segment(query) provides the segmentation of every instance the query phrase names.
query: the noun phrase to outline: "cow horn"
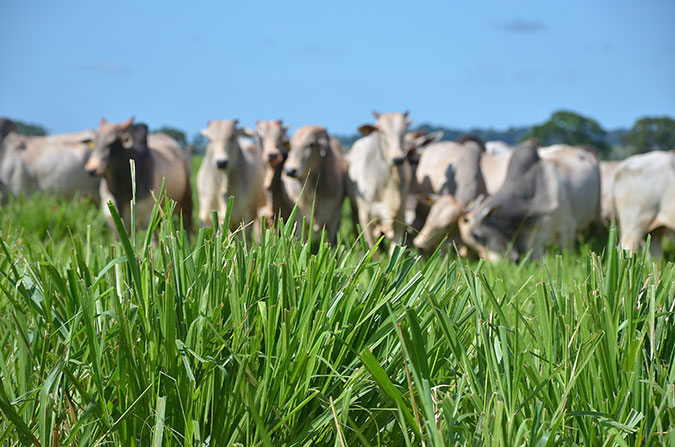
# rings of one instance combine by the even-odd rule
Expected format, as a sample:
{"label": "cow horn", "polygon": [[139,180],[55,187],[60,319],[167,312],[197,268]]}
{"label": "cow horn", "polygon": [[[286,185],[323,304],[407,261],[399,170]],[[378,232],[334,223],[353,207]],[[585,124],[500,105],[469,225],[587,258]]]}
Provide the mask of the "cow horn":
{"label": "cow horn", "polygon": [[100,122],[101,127],[102,125],[106,124],[107,121],[106,120],[104,117],[101,117]]}
{"label": "cow horn", "polygon": [[133,117],[135,116],[131,116],[130,118],[122,123],[121,122],[120,128],[121,130],[125,130],[130,127],[133,123],[135,118]]}
{"label": "cow horn", "polygon": [[404,118],[407,118],[409,114],[409,111],[405,111],[403,114]]}
{"label": "cow horn", "polygon": [[372,113],[375,118],[375,119],[379,119],[380,115],[377,111],[373,110]]}

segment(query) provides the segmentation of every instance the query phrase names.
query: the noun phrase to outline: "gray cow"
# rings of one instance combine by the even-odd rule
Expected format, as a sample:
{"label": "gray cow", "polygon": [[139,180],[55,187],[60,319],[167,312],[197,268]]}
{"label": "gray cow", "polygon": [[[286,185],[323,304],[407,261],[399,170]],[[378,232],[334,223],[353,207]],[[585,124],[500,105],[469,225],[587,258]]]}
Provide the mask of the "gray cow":
{"label": "gray cow", "polygon": [[[297,201],[298,213],[295,218],[298,223],[304,217],[308,225],[313,213],[313,226],[311,230],[313,239],[318,239],[324,227],[331,243],[337,243],[337,234],[341,220],[342,205],[345,195],[345,165],[340,146],[336,139],[330,137],[324,127],[316,125],[306,125],[297,129],[291,139],[291,148],[284,169],[284,175],[297,182],[289,192],[292,201]],[[299,195],[298,187],[304,187],[303,193]]]}
{"label": "gray cow", "polygon": [[498,192],[463,215],[459,221],[459,228],[462,239],[482,257],[495,261],[505,254],[514,260],[531,249],[533,259],[543,255],[543,248],[557,242],[562,249],[572,245],[575,233],[600,217],[600,176],[597,160],[594,155],[581,149],[563,145],[546,150],[544,156],[540,156],[535,144],[528,144],[515,150],[509,161],[505,182]]}

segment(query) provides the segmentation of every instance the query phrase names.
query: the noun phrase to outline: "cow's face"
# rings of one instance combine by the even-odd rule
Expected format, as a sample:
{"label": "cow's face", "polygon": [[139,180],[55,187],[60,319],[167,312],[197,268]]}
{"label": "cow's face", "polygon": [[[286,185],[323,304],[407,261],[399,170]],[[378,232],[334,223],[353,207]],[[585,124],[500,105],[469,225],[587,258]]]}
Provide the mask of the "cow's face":
{"label": "cow's face", "polygon": [[512,246],[511,240],[499,225],[492,219],[490,214],[493,210],[478,207],[476,210],[469,211],[460,217],[459,222],[459,230],[463,241],[476,252],[479,256],[492,262],[500,260],[504,255],[508,255],[511,260],[517,261],[519,257],[519,253],[515,246]]}
{"label": "cow's face", "polygon": [[103,118],[101,119],[100,126],[94,138],[92,152],[86,165],[85,169],[90,176],[103,176],[108,170],[112,160],[123,153],[126,150],[132,150],[134,146],[134,139],[130,132],[134,119],[133,117],[122,123],[109,123]]}
{"label": "cow's face", "polygon": [[271,167],[277,167],[283,160],[284,156],[287,152],[290,145],[287,135],[287,128],[282,125],[282,120],[274,121],[257,121],[256,135],[259,145],[262,149],[262,153],[263,161]]}
{"label": "cow's face", "polygon": [[330,154],[329,138],[326,129],[321,126],[313,126],[302,126],[294,133],[290,144],[291,148],[285,166],[284,171],[287,176],[301,179],[305,179],[310,173],[314,174],[318,174],[323,160]]}
{"label": "cow's face", "polygon": [[213,164],[217,169],[224,170],[229,168],[235,152],[239,147],[238,138],[241,136],[249,136],[248,132],[242,129],[237,128],[239,120],[215,120],[208,122],[208,127],[200,132],[210,140],[206,151],[211,154]]}
{"label": "cow's face", "polygon": [[463,206],[458,202],[451,195],[447,194],[440,197],[433,205],[430,210],[424,225],[420,232],[413,241],[414,245],[422,251],[430,251],[435,249],[445,236],[456,230],[458,220],[463,210]]}
{"label": "cow's face", "polygon": [[404,136],[408,127],[412,122],[407,120],[408,112],[402,113],[390,113],[380,114],[372,112],[377,121],[375,125],[369,124],[363,125],[359,127],[359,131],[365,135],[375,132],[379,133],[379,141],[388,162],[396,166],[399,166],[405,163],[407,154],[404,143]]}

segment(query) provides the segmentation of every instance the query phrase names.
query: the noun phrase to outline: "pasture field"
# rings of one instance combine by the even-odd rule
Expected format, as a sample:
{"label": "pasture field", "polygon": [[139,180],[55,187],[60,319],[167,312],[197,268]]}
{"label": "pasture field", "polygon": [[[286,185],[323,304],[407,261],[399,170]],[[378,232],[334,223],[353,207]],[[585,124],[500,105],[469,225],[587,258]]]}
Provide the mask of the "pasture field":
{"label": "pasture field", "polygon": [[338,246],[300,242],[290,224],[266,231],[261,245],[250,245],[227,231],[204,229],[188,238],[174,220],[161,217],[171,209],[156,210],[157,244],[144,232],[115,241],[93,203],[36,197],[12,200],[0,210],[0,445],[243,446],[615,446],[675,445],[675,270],[673,262],[630,256],[614,246],[614,230],[595,253],[585,244],[576,252],[549,255],[538,262],[487,264],[438,253],[424,259],[411,250],[372,251],[343,228]]}

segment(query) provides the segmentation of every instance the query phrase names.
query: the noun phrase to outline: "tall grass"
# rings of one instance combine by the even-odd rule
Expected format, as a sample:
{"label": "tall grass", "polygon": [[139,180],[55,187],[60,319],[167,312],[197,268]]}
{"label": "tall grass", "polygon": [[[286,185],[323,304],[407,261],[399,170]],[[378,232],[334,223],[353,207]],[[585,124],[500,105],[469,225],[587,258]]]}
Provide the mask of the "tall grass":
{"label": "tall grass", "polygon": [[157,212],[157,244],[151,245],[149,236],[94,239],[79,231],[62,236],[67,240],[41,239],[42,247],[19,231],[3,226],[0,243],[0,445],[184,445],[306,446],[599,445],[640,446],[675,444],[675,324],[675,275],[672,263],[651,261],[642,255],[631,256],[614,247],[612,231],[603,255],[590,252],[553,254],[536,263],[484,265],[437,253],[426,260],[407,250],[396,250],[390,258],[354,239],[336,246],[302,243],[289,223],[264,232],[261,245],[251,245],[225,228],[203,229],[192,239]]}

